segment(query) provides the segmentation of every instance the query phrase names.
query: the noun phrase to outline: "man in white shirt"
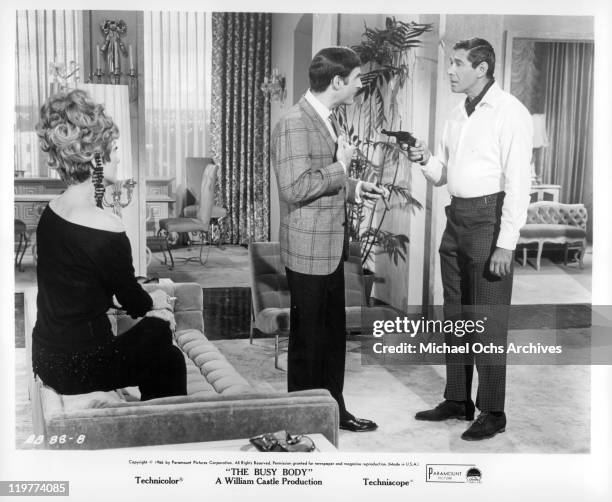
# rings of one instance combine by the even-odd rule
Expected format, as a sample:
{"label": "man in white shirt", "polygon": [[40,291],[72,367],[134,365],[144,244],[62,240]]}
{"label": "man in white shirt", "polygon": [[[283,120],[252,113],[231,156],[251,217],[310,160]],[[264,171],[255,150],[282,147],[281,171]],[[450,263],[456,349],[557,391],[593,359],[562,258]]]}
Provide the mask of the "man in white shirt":
{"label": "man in white shirt", "polygon": [[346,337],[344,275],[343,261],[348,255],[347,202],[357,202],[363,199],[374,200],[383,195],[388,196],[388,191],[372,183],[349,178],[347,172],[355,148],[340,130],[332,112],[338,106],[352,102],[361,85],[359,56],[347,47],[330,47],[320,51],[313,59],[309,68],[310,89],[279,121],[272,135],[271,146],[272,162],[278,181],[280,204],[280,237],[281,257],[286,269],[291,301],[287,378],[289,391],[322,388],[328,389],[339,405],[341,429],[357,432],[374,431],[378,426],[370,420],[357,418],[347,411],[343,396]]}
{"label": "man in white shirt", "polygon": [[[410,159],[421,164],[424,176],[437,186],[447,184],[452,203],[446,208],[447,223],[440,247],[441,271],[444,293],[444,312],[447,319],[484,319],[486,330],[469,341],[506,347],[507,338],[508,308],[511,298],[513,274],[513,254],[521,227],[525,224],[530,190],[530,161],[532,149],[532,122],[529,112],[516,98],[502,90],[494,80],[495,55],[492,46],[484,39],[474,38],[458,42],[454,45],[448,73],[452,92],[467,94],[466,99],[453,109],[444,127],[441,141],[435,157],[431,154],[425,143],[419,140],[410,152]],[[476,403],[481,413],[461,437],[466,440],[485,439],[505,430],[506,418],[504,409],[506,372],[505,355],[472,354],[466,356],[447,356],[445,400],[433,409],[417,413],[415,419],[437,421],[455,418],[472,420],[474,415],[471,386],[475,360],[479,380]],[[451,334],[446,341],[457,344],[459,338]]]}

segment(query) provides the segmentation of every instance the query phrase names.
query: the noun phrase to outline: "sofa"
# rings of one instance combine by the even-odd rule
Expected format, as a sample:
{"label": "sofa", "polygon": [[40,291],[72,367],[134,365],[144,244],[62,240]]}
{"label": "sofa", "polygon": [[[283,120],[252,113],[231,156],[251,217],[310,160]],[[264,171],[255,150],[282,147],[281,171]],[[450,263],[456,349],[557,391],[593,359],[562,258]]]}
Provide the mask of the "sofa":
{"label": "sofa", "polygon": [[[251,386],[206,337],[202,311],[202,288],[196,283],[173,283],[169,281],[163,284],[145,284],[145,289],[150,290],[161,287],[170,295],[176,297],[174,313],[177,324],[174,343],[184,352],[187,367],[188,395],[162,398],[141,402],[137,388],[118,389],[108,392],[95,392],[79,395],[61,395],[33,376],[28,352],[30,382],[29,389],[32,411],[34,435],[44,438],[45,447],[98,449],[199,442],[244,438],[284,429],[292,433],[321,433],[337,447],[339,421],[337,404],[328,391],[322,389],[290,393],[282,392],[258,392]],[[26,349],[31,347],[31,332],[36,316],[35,300],[37,292],[34,288],[26,292],[25,303]],[[119,334],[137,322],[121,311],[112,310],[108,314],[113,328]],[[56,439],[63,436],[66,440],[62,444]]]}
{"label": "sofa", "polygon": [[580,268],[583,268],[583,260],[586,247],[586,228],[588,217],[587,210],[583,204],[567,204],[551,201],[540,201],[529,204],[526,223],[521,229],[517,246],[522,247],[523,254],[522,265],[525,266],[527,259],[527,247],[532,244],[537,244],[536,270],[540,270],[541,255],[545,243],[563,244],[564,248],[564,262],[567,266],[569,249],[578,249],[578,260]]}

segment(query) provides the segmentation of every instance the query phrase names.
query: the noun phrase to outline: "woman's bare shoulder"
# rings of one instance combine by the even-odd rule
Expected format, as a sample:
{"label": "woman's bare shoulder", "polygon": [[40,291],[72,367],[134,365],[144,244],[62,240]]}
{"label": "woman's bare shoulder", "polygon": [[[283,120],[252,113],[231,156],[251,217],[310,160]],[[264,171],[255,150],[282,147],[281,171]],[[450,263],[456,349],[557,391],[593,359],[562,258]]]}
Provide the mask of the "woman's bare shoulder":
{"label": "woman's bare shoulder", "polygon": [[106,212],[98,208],[92,208],[90,217],[91,217],[89,226],[103,230],[113,232],[124,232],[125,230],[122,220],[116,215],[110,212]]}
{"label": "woman's bare shoulder", "polygon": [[103,210],[94,206],[83,207],[65,203],[59,199],[50,202],[51,209],[59,216],[68,222],[82,226],[105,231],[120,233],[125,231],[122,220],[114,214]]}

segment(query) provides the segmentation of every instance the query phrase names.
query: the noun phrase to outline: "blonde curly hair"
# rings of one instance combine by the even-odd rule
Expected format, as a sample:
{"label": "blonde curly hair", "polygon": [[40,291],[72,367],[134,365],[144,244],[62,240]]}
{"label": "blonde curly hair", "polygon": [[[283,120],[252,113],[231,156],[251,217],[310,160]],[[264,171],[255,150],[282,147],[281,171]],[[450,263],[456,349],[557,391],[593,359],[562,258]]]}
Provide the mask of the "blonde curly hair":
{"label": "blonde curly hair", "polygon": [[40,110],[40,120],[36,127],[42,150],[49,154],[48,166],[58,171],[62,180],[70,185],[83,182],[91,177],[92,161],[98,154],[104,162],[109,162],[114,142],[119,136],[119,131],[112,118],[106,115],[103,105],[95,103],[85,91],[78,89],[59,92],[49,97]]}

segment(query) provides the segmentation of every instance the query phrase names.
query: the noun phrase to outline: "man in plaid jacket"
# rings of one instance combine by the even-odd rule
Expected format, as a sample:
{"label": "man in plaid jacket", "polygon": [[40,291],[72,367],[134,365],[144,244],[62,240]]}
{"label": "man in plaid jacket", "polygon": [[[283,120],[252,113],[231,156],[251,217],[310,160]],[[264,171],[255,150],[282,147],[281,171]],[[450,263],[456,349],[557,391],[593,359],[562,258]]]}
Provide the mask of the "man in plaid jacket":
{"label": "man in plaid jacket", "polygon": [[322,388],[328,389],[339,405],[341,429],[359,432],[377,429],[375,422],[357,418],[347,411],[343,397],[343,387],[346,343],[345,332],[344,260],[348,254],[348,233],[346,204],[376,199],[388,192],[372,183],[349,178],[347,172],[355,147],[341,130],[332,112],[337,106],[352,103],[355,95],[361,86],[359,57],[353,50],[343,47],[329,47],[316,54],[309,67],[310,90],[280,119],[272,135],[272,163],[277,177],[280,201],[280,235],[281,257],[286,269],[291,298],[291,309],[287,375],[289,391]]}

